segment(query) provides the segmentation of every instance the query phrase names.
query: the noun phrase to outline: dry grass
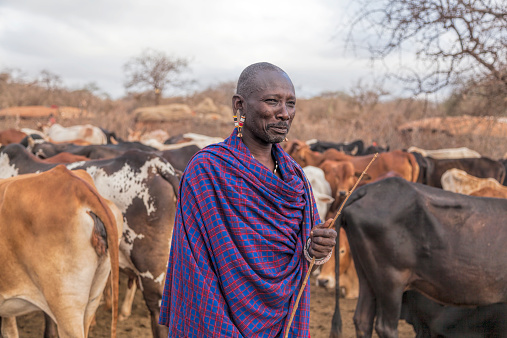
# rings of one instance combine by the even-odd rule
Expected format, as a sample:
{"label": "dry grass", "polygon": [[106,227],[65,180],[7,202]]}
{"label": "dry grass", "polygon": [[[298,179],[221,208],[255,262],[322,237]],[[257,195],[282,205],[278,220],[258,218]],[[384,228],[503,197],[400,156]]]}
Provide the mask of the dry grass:
{"label": "dry grass", "polygon": [[[501,158],[507,151],[504,138],[494,138],[487,135],[477,136],[451,136],[415,132],[410,135],[401,135],[396,128],[404,123],[425,117],[446,115],[445,106],[412,99],[398,99],[380,103],[377,97],[370,92],[366,93],[356,92],[354,96],[342,93],[298,100],[297,105],[297,115],[288,138],[307,139],[316,138],[329,141],[346,142],[361,139],[367,144],[375,142],[382,146],[390,146],[390,149],[405,149],[413,145],[427,149],[458,147],[465,146],[480,152],[484,156],[496,159]],[[182,133],[193,132],[214,136],[227,137],[233,129],[232,116],[229,121],[224,121],[195,117],[173,122],[145,124],[135,122],[133,112],[136,108],[151,105],[152,99],[149,94],[132,95],[120,100],[100,99],[85,91],[69,92],[61,91],[61,93],[53,93],[60,105],[84,106],[96,116],[94,118],[60,119],[58,122],[66,126],[76,124],[90,123],[116,132],[119,137],[126,139],[128,135],[128,129],[148,130],[161,129],[166,130],[171,136]],[[206,98],[211,98],[218,107],[231,106],[231,99],[234,89],[234,83],[224,83],[187,97],[174,97],[162,99],[161,104],[184,103],[194,108]],[[19,100],[6,100],[5,93],[0,95],[0,107],[12,106],[13,101],[26,105],[44,104],[23,91],[30,91],[25,87],[17,85],[8,90],[9,96]],[[15,127],[36,128],[37,124],[47,122],[46,118],[32,119],[19,119],[11,117],[0,119],[0,130]],[[41,90],[35,90],[33,96],[41,97]]]}

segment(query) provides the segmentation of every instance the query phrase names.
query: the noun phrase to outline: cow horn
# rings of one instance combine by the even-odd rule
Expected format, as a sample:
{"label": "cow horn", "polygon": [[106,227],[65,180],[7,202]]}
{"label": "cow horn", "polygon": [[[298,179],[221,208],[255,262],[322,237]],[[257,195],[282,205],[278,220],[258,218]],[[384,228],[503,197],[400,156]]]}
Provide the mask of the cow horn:
{"label": "cow horn", "polygon": [[35,141],[34,140],[31,136],[27,136],[27,143],[28,141],[27,149],[29,152],[33,152],[32,151],[35,145]]}

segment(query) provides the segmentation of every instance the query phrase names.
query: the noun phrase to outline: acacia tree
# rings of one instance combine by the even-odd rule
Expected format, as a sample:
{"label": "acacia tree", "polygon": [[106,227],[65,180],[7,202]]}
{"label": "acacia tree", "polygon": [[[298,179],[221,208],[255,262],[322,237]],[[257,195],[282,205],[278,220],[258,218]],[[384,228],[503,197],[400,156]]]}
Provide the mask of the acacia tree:
{"label": "acacia tree", "polygon": [[[373,60],[386,61],[388,56],[398,53],[399,59],[395,70],[388,66],[389,75],[403,81],[408,89],[416,94],[425,93],[434,93],[447,86],[460,85],[468,86],[486,82],[500,87],[502,92],[507,92],[507,1],[503,0],[358,0],[358,10],[351,23],[347,41],[355,46],[367,47]],[[367,35],[358,40],[359,28],[366,28]],[[415,52],[415,61],[407,57],[407,53]]]}
{"label": "acacia tree", "polygon": [[159,105],[162,94],[168,85],[175,87],[181,87],[185,82],[178,79],[178,75],[188,68],[188,60],[183,58],[176,58],[168,56],[165,52],[150,49],[146,49],[139,56],[131,58],[124,66],[124,70],[127,78],[124,84],[126,89],[135,88],[149,90],[153,91],[155,98],[155,105]]}

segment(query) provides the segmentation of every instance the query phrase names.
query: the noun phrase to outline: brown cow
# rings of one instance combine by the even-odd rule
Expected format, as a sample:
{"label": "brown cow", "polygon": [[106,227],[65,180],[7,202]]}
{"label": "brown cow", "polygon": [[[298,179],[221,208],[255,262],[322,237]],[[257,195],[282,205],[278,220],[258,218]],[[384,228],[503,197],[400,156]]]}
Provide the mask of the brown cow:
{"label": "brown cow", "polygon": [[[339,288],[342,296],[347,299],[356,299],[359,294],[359,283],[357,274],[350,250],[349,243],[343,228],[340,228],[339,247]],[[335,268],[335,255],[333,254],[330,260],[321,266],[321,270],[319,275],[316,280],[316,284],[331,290],[336,287]]]}
{"label": "brown cow", "polygon": [[499,186],[501,187],[484,187],[470,193],[471,196],[487,197],[498,198],[507,198],[507,187]]}
{"label": "brown cow", "polygon": [[338,161],[347,160],[354,157],[345,153],[332,148],[328,149],[321,153],[316,151],[312,151],[309,145],[302,141],[298,140],[294,140],[282,145],[284,149],[298,164],[302,167],[309,166],[314,166],[319,167],[326,160],[334,160]]}
{"label": "brown cow", "polygon": [[60,163],[64,164],[91,160],[87,157],[66,152],[62,152],[54,156],[43,159],[41,160],[45,163]]}
{"label": "brown cow", "polygon": [[355,184],[361,173],[356,172],[353,164],[349,161],[339,161],[325,160],[320,167],[324,172],[325,178],[329,183],[331,188],[331,195],[334,199],[330,207],[325,219],[334,217],[345,197]]}
{"label": "brown cow", "polygon": [[[411,182],[416,182],[419,175],[419,166],[413,154],[399,150],[396,150],[388,152],[380,153],[378,157],[373,163],[368,171],[369,177],[364,179],[364,183],[368,183],[368,181],[373,180],[391,171],[398,173],[401,177]],[[329,149],[322,153],[311,151],[309,146],[300,141],[293,141],[287,148],[287,153],[293,157],[297,163],[303,167],[308,165],[319,166],[326,160],[349,161],[353,164],[355,171],[362,172],[370,162],[374,155],[354,156],[347,155],[334,149]]]}
{"label": "brown cow", "polygon": [[122,228],[122,215],[116,206],[99,195],[90,176],[84,171],[71,172],[62,165],[41,174],[28,174],[6,179],[0,181],[0,261],[0,315],[2,319],[2,334],[6,337],[18,337],[15,316],[42,310],[57,323],[60,337],[86,337],[107,279],[111,271],[113,302],[111,336],[116,336],[119,266],[119,238]]}
{"label": "brown cow", "polygon": [[6,130],[0,131],[0,145],[5,145],[13,143],[20,143],[22,139],[26,137],[27,135],[23,132],[16,129],[11,128]]}
{"label": "brown cow", "polygon": [[448,170],[442,175],[441,180],[441,184],[444,190],[452,191],[452,192],[470,195],[472,192],[476,191],[485,187],[495,188],[504,188],[496,179],[492,178],[481,178],[470,175],[466,172],[459,169],[454,168]]}

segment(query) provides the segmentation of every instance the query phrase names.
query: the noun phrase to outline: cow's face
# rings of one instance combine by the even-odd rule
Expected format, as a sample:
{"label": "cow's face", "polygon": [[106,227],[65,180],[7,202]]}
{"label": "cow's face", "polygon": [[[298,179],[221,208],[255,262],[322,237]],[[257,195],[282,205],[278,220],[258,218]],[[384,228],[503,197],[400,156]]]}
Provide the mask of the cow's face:
{"label": "cow's face", "polygon": [[[330,260],[322,265],[320,273],[316,280],[318,286],[325,287],[330,290],[334,289],[336,285],[335,270],[335,253],[334,250]],[[341,277],[350,267],[352,263],[352,259],[349,245],[344,229],[340,227],[339,250],[338,248],[340,268],[339,273]],[[343,294],[347,294],[347,290],[340,290]],[[340,286],[342,286],[341,279],[340,280]]]}

